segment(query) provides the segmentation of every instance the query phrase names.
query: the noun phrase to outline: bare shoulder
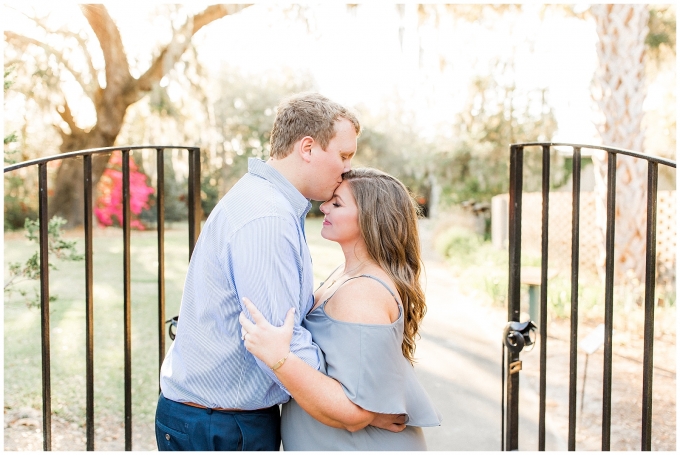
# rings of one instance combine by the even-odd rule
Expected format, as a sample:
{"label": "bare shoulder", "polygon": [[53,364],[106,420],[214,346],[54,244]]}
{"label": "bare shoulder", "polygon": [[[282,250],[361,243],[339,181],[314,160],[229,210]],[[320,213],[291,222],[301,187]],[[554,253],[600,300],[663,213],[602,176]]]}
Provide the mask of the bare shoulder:
{"label": "bare shoulder", "polygon": [[[374,279],[366,277],[360,277],[348,281],[340,287],[326,305],[326,311],[329,316],[340,321],[370,324],[389,324],[395,321],[399,315],[399,310],[394,298],[382,284]],[[389,279],[381,276],[380,279],[385,281],[395,293],[396,289]]]}

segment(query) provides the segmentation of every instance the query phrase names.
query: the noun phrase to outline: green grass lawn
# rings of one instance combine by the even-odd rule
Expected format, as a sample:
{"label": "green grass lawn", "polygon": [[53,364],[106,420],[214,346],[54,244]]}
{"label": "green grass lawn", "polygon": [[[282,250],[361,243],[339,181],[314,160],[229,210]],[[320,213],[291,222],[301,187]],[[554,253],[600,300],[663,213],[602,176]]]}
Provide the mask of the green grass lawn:
{"label": "green grass lawn", "polygon": [[[123,243],[121,230],[109,228],[94,237],[94,363],[95,417],[105,415],[123,420],[124,410],[123,370]],[[85,305],[84,262],[56,262],[59,270],[50,272],[50,293],[59,297],[50,307],[52,409],[54,413],[68,420],[85,424]],[[155,231],[134,231],[131,240],[132,348],[132,402],[133,422],[147,421],[152,423],[158,394],[157,273],[157,241]],[[29,406],[41,410],[41,357],[40,312],[37,308],[28,308],[19,294],[15,293],[10,299],[5,296],[4,329],[4,408]],[[166,319],[178,313],[188,261],[188,240],[187,227],[166,229],[165,249],[166,259]],[[322,219],[307,220],[306,233],[314,262],[314,277],[317,284],[344,260],[338,245],[320,237]],[[38,247],[21,237],[14,234],[4,236],[5,278],[8,264],[28,258]],[[80,253],[84,251],[82,235],[68,233],[68,240],[78,240],[77,248]],[[171,345],[166,331],[166,348]]]}

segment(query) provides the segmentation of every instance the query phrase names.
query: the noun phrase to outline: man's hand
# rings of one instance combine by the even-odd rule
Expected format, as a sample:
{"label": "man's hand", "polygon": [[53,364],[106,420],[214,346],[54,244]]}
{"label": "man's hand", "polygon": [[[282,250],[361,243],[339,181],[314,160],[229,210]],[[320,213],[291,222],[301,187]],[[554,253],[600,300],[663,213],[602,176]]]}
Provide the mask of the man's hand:
{"label": "man's hand", "polygon": [[404,414],[376,414],[370,425],[393,432],[400,432],[405,429],[406,415]]}

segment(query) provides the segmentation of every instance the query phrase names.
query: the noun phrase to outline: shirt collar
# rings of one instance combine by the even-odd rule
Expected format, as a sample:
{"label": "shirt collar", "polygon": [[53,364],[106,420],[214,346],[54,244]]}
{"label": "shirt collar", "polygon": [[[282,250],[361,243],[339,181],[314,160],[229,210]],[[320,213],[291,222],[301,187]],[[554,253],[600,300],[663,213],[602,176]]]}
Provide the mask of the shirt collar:
{"label": "shirt collar", "polygon": [[297,216],[301,217],[305,216],[311,208],[311,202],[306,198],[279,172],[271,166],[267,165],[265,161],[257,158],[248,158],[248,172],[266,180],[273,184],[276,189],[280,191],[291,204]]}

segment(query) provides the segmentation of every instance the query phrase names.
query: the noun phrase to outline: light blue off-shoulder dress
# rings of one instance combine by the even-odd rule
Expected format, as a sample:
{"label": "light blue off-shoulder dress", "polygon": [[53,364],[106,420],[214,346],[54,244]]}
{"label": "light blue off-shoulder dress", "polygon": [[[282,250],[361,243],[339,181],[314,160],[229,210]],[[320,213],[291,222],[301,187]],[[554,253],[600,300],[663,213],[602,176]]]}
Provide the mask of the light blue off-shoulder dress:
{"label": "light blue off-shoulder dress", "polygon": [[284,450],[427,450],[421,427],[438,426],[441,421],[441,416],[418,381],[412,365],[402,354],[404,318],[402,305],[387,284],[372,275],[360,275],[381,282],[393,296],[399,307],[399,318],[391,324],[366,324],[345,322],[332,319],[325,313],[325,305],[332,296],[308,314],[303,323],[323,352],[325,358],[324,373],[340,382],[348,398],[363,409],[378,413],[407,415],[406,430],[396,433],[370,426],[353,433],[345,430],[327,426],[317,421],[299,406],[293,398],[282,407],[281,432]]}

